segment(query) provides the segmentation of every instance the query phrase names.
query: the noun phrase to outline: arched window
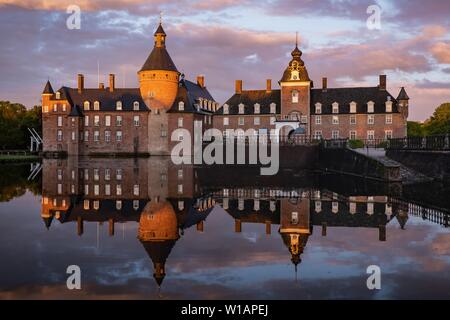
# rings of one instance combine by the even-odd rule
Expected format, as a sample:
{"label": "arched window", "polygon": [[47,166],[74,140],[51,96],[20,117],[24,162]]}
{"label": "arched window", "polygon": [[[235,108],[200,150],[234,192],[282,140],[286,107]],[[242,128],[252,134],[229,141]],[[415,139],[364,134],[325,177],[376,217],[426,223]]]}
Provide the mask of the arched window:
{"label": "arched window", "polygon": [[322,104],[318,102],[318,103],[315,104],[315,113],[317,114],[321,114],[322,112]]}
{"label": "arched window", "polygon": [[90,109],[90,102],[89,101],[85,101],[84,104],[84,109],[85,111],[89,111]]}
{"label": "arched window", "polygon": [[260,104],[256,103],[254,106],[254,113],[256,114],[260,114]]}
{"label": "arched window", "polygon": [[351,102],[350,105],[350,113],[356,113],[357,110],[356,109],[357,105],[356,102]]}
{"label": "arched window", "polygon": [[133,106],[133,110],[135,111],[139,111],[139,109],[140,105],[138,101],[134,101]]}
{"label": "arched window", "polygon": [[61,95],[59,91],[57,92],[56,92],[55,96],[57,100],[61,99]]}
{"label": "arched window", "polygon": [[184,111],[184,103],[185,102],[181,101],[178,103],[178,107],[179,111]]}
{"label": "arched window", "polygon": [[116,110],[122,110],[122,102],[121,101],[117,101],[116,104]]}
{"label": "arched window", "polygon": [[244,114],[244,104],[240,103],[242,104],[239,104],[239,114]]}
{"label": "arched window", "polygon": [[225,104],[223,107],[223,113],[225,114],[229,114],[229,105]]}
{"label": "arched window", "polygon": [[299,101],[299,92],[297,90],[293,90],[292,93],[292,103],[298,103]]}
{"label": "arched window", "polygon": [[367,112],[370,113],[374,113],[374,102],[370,101],[367,104]]}
{"label": "arched window", "polygon": [[336,102],[335,101],[332,105],[332,113],[334,114],[338,114],[339,112],[339,104]]}
{"label": "arched window", "polygon": [[270,112],[271,114],[275,114],[276,112],[276,105],[275,103],[271,103],[270,106]]}
{"label": "arched window", "polygon": [[100,105],[99,101],[95,101],[94,104],[94,110],[98,110],[96,111],[100,110]]}

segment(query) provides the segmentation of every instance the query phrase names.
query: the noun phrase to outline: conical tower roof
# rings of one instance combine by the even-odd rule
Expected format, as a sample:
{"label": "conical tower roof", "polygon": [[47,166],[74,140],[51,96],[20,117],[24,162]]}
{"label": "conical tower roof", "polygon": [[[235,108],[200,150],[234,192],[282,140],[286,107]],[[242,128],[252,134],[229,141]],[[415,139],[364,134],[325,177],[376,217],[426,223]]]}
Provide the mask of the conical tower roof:
{"label": "conical tower roof", "polygon": [[50,81],[48,80],[43,91],[43,94],[54,94],[53,88],[52,87]]}

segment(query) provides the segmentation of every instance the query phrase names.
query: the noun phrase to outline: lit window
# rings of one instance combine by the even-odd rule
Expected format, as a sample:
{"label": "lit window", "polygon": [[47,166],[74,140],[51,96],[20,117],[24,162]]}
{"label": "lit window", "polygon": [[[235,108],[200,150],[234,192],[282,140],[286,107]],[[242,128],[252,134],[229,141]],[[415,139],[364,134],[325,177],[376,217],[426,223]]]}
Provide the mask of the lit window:
{"label": "lit window", "polygon": [[339,112],[339,104],[336,102],[335,101],[332,105],[332,113],[334,114],[338,114]]}
{"label": "lit window", "polygon": [[374,102],[371,101],[367,103],[367,112],[370,113],[374,113]]}
{"label": "lit window", "polygon": [[298,103],[299,101],[299,92],[297,90],[293,90],[292,93],[292,103]]}
{"label": "lit window", "polygon": [[53,112],[57,112],[58,110],[58,106],[59,105],[55,104],[53,106]]}
{"label": "lit window", "polygon": [[66,109],[66,104],[63,104],[62,107],[62,111],[65,112],[66,112],[67,108]]}
{"label": "lit window", "polygon": [[117,101],[116,104],[116,110],[120,111],[121,109],[122,111],[122,102],[121,101]]}
{"label": "lit window", "polygon": [[316,130],[318,131],[315,131],[314,135],[314,139],[319,140],[323,139],[322,138],[322,131],[320,130]]}
{"label": "lit window", "polygon": [[316,103],[315,106],[315,113],[317,114],[321,114],[322,112],[322,104],[320,103]]}
{"label": "lit window", "polygon": [[184,107],[185,105],[183,101],[181,101],[178,103],[178,107],[179,111],[184,111]]}
{"label": "lit window", "polygon": [[140,116],[138,115],[136,116],[134,116],[133,121],[135,127],[141,126],[140,125]]}
{"label": "lit window", "polygon": [[184,210],[184,201],[178,201],[178,210],[180,211]]}
{"label": "lit window", "polygon": [[116,187],[116,194],[117,196],[121,196],[122,194],[122,186],[119,184],[117,184]]}
{"label": "lit window", "polygon": [[84,104],[84,109],[85,111],[89,111],[90,109],[90,102],[89,101],[85,101]]}
{"label": "lit window", "polygon": [[62,123],[63,121],[62,116],[58,116],[57,119],[57,125],[58,127],[62,127],[63,124]]}
{"label": "lit window", "polygon": [[88,200],[84,200],[83,203],[83,209],[85,210],[89,210],[90,208],[90,201]]}
{"label": "lit window", "polygon": [[317,116],[315,116],[315,124],[317,125],[321,125],[322,121],[321,120],[321,116],[319,115]]}
{"label": "lit window", "polygon": [[55,96],[56,100],[60,100],[61,99],[61,95],[59,91],[57,92],[56,92]]}
{"label": "lit window", "polygon": [[133,110],[135,111],[139,111],[139,109],[140,105],[138,101],[135,101],[133,104]]}
{"label": "lit window", "polygon": [[48,113],[49,109],[48,106],[44,106],[43,111],[44,113]]}
{"label": "lit window", "polygon": [[94,115],[94,126],[99,126],[100,124],[100,118],[97,114],[95,117]]}
{"label": "lit window", "polygon": [[94,104],[94,110],[99,111],[100,109],[100,103],[97,101],[95,101]]}
{"label": "lit window", "polygon": [[122,208],[122,201],[121,200],[117,200],[116,203],[116,210],[121,210]]}
{"label": "lit window", "polygon": [[392,124],[393,122],[392,114],[387,114],[386,117],[386,124]]}
{"label": "lit window", "polygon": [[122,131],[117,131],[116,134],[116,140],[117,142],[121,142],[122,140]]}
{"label": "lit window", "polygon": [[356,113],[357,106],[356,102],[351,102],[350,105],[350,113]]}
{"label": "lit window", "polygon": [[337,125],[339,124],[339,117],[337,116],[333,116],[332,119],[332,124]]}
{"label": "lit window", "polygon": [[135,211],[139,209],[139,200],[133,200],[133,208]]}
{"label": "lit window", "polygon": [[245,109],[244,111],[244,105],[243,104],[239,104],[238,108],[239,106],[239,114],[244,114]]}

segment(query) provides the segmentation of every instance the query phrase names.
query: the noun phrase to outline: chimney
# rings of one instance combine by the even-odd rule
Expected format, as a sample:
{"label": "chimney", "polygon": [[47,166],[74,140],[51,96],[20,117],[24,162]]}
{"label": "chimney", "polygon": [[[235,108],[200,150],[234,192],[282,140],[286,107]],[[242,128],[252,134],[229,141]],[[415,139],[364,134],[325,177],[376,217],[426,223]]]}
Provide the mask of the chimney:
{"label": "chimney", "polygon": [[105,87],[104,83],[99,83],[99,89],[104,90],[105,88]]}
{"label": "chimney", "polygon": [[78,93],[81,93],[84,89],[84,75],[82,74],[78,74]]}
{"label": "chimney", "polygon": [[271,79],[267,79],[266,82],[266,92],[268,92],[268,93],[272,91],[271,84],[272,84]]}
{"label": "chimney", "polygon": [[115,88],[115,76],[114,74],[110,74],[109,77],[109,90],[110,92],[114,92]]}
{"label": "chimney", "polygon": [[243,83],[242,80],[236,80],[236,86],[235,84],[236,90],[236,94],[241,94],[242,92],[242,87]]}
{"label": "chimney", "polygon": [[204,88],[205,86],[205,80],[204,76],[200,75],[197,78],[197,83],[200,87]]}
{"label": "chimney", "polygon": [[380,78],[379,83],[380,81],[379,85],[379,89],[383,91],[385,91],[387,87],[387,79],[386,75],[380,75],[379,80]]}
{"label": "chimney", "polygon": [[328,78],[324,77],[322,79],[322,89],[325,93],[327,90],[327,79]]}

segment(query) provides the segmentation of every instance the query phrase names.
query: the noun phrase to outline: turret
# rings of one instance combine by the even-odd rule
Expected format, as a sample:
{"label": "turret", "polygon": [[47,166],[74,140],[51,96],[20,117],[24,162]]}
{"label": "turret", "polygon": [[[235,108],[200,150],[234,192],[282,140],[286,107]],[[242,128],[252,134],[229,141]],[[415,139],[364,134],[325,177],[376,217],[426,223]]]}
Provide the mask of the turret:
{"label": "turret", "polygon": [[152,51],[144,64],[138,74],[139,79],[141,96],[149,108],[153,111],[157,113],[161,110],[168,110],[172,105],[177,95],[179,78],[180,74],[166,49],[166,34],[161,23],[160,23],[154,35],[154,47]]}
{"label": "turret", "polygon": [[54,91],[49,80],[48,80],[42,93],[42,108],[48,110],[49,106],[49,103],[51,99],[54,94]]}
{"label": "turret", "polygon": [[408,96],[404,87],[402,87],[399,94],[397,98],[398,106],[400,113],[403,115],[404,119],[407,119],[409,114],[409,96]]}

